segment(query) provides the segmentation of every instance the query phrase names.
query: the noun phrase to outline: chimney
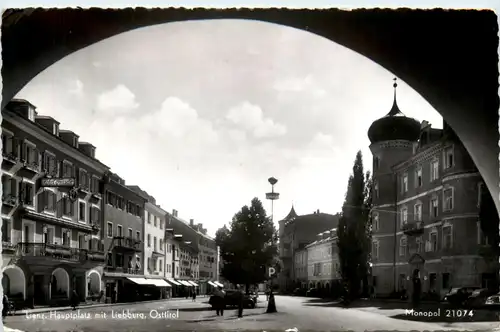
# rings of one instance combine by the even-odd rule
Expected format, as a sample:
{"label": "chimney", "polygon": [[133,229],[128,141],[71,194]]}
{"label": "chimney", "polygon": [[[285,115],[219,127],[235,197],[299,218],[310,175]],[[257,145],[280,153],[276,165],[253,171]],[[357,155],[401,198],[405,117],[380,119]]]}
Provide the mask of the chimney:
{"label": "chimney", "polygon": [[177,217],[178,215],[178,211],[175,209],[172,210],[172,215],[173,217]]}
{"label": "chimney", "polygon": [[79,142],[79,144],[78,149],[83,153],[88,156],[92,158],[95,158],[95,146],[87,142]]}
{"label": "chimney", "polygon": [[317,210],[317,214],[320,214],[320,210],[318,208]]}
{"label": "chimney", "polygon": [[207,233],[207,229],[202,229],[201,233],[202,231],[202,234],[206,235]]}
{"label": "chimney", "polygon": [[78,148],[79,144],[78,139],[80,137],[73,132],[68,130],[59,130],[59,135],[63,141],[64,141],[72,146],[76,148]]}
{"label": "chimney", "polygon": [[36,111],[36,107],[27,101],[22,99],[13,99],[7,104],[6,109],[10,110],[16,113],[22,117],[33,122],[37,121],[36,120],[37,113]]}
{"label": "chimney", "polygon": [[194,227],[194,219],[190,219],[190,226],[193,227]]}
{"label": "chimney", "polygon": [[202,223],[198,223],[197,226],[198,231],[201,232],[202,232],[203,226],[203,224]]}

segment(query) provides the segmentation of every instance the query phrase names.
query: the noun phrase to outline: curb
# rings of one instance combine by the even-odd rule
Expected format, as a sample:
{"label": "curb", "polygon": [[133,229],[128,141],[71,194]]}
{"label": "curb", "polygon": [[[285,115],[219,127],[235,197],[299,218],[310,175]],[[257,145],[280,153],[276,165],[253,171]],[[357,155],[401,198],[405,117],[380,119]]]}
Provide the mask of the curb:
{"label": "curb", "polygon": [[[138,304],[158,303],[161,302],[175,302],[178,300],[171,301],[164,299],[160,300],[142,301],[119,303],[105,303],[86,305],[82,305],[76,308],[81,310],[91,308],[95,308],[115,306],[122,306]],[[32,309],[25,309],[15,312],[12,316],[21,316],[27,314],[32,314],[45,313],[53,311],[71,311],[74,309],[71,307],[46,307],[48,308]]]}

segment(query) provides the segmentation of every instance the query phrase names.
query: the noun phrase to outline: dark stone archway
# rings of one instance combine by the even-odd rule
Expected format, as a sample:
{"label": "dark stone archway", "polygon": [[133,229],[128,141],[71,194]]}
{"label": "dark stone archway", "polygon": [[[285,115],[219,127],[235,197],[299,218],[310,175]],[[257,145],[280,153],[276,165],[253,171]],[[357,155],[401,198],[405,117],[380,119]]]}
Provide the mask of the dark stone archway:
{"label": "dark stone archway", "polygon": [[[145,9],[103,10],[94,8],[89,10],[77,9],[52,10],[32,9],[21,11],[5,11],[2,22],[3,92],[2,108],[25,85],[39,73],[62,58],[82,48],[114,35],[142,27],[164,23],[189,20],[216,19],[245,19],[265,21],[302,29],[329,39],[368,57],[401,78],[424,97],[445,119],[460,137],[479,169],[493,197],[498,198],[498,34],[497,17],[493,11],[446,11],[441,9],[429,10],[357,10],[351,11],[329,10],[297,10],[255,9],[225,10]],[[500,212],[500,200],[494,200]],[[374,120],[381,115],[374,115]]]}

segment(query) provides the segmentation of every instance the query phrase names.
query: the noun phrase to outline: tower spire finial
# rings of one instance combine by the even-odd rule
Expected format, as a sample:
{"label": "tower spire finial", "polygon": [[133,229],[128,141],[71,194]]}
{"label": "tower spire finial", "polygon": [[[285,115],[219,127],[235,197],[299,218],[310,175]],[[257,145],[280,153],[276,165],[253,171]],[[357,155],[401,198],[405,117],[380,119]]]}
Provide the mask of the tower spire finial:
{"label": "tower spire finial", "polygon": [[393,105],[389,113],[388,112],[388,116],[394,116],[398,114],[402,114],[402,113],[399,109],[398,104],[397,106],[396,92],[398,84],[397,83],[397,77],[393,78],[394,83],[393,84],[394,92],[394,96]]}
{"label": "tower spire finial", "polygon": [[396,104],[396,92],[398,84],[397,83],[397,79],[396,76],[393,80],[394,82],[393,86],[394,90],[394,101]]}

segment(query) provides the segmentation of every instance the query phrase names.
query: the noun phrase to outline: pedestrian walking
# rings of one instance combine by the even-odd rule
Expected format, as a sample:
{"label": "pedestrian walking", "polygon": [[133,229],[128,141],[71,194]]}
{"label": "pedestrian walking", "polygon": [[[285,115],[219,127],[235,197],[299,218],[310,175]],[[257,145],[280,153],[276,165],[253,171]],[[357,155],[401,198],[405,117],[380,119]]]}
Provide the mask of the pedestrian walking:
{"label": "pedestrian walking", "polygon": [[192,295],[192,301],[195,302],[196,300],[196,295],[197,297],[196,290],[193,290]]}
{"label": "pedestrian walking", "polygon": [[225,307],[225,293],[222,288],[223,287],[219,287],[214,290],[214,302],[215,300],[214,308],[215,306],[217,316],[223,316]]}
{"label": "pedestrian walking", "polygon": [[79,304],[79,297],[77,292],[75,291],[77,290],[73,290],[71,298],[71,305],[73,308],[73,310],[76,310],[76,306],[77,308]]}
{"label": "pedestrian walking", "polygon": [[238,317],[241,318],[243,317],[243,311],[244,295],[242,290],[241,287],[237,286],[236,287],[238,303]]}
{"label": "pedestrian walking", "polygon": [[3,298],[3,302],[2,317],[4,320],[7,315],[8,315],[10,304],[9,300],[6,294],[4,294]]}

